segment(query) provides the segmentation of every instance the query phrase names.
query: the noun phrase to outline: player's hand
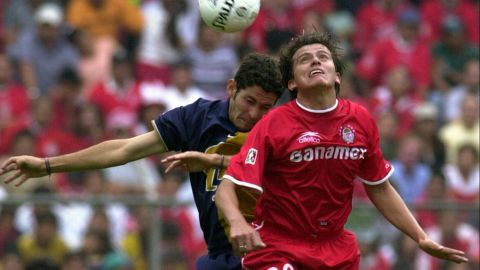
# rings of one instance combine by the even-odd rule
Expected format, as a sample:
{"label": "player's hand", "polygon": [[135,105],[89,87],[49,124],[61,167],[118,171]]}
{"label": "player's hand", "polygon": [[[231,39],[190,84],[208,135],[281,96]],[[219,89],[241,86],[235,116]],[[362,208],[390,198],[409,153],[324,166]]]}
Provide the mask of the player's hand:
{"label": "player's hand", "polygon": [[252,226],[245,222],[239,222],[235,224],[231,224],[230,232],[232,248],[237,255],[242,256],[251,251],[260,249],[266,247],[266,244],[262,240],[259,234]]}
{"label": "player's hand", "polygon": [[468,262],[468,260],[463,251],[458,250],[445,247],[435,242],[429,238],[424,239],[419,241],[419,246],[422,250],[431,255],[438,258],[447,260],[452,261],[458,263]]}
{"label": "player's hand", "polygon": [[7,176],[2,180],[7,184],[14,181],[18,182],[14,186],[19,186],[23,184],[27,179],[32,178],[46,176],[47,174],[44,159],[31,156],[16,156],[8,159],[1,165],[0,170],[0,176]]}
{"label": "player's hand", "polygon": [[165,163],[171,162],[164,172],[168,173],[176,168],[181,168],[186,170],[190,172],[199,172],[216,166],[215,161],[216,154],[207,154],[202,152],[194,151],[188,151],[172,155],[167,157],[160,162]]}

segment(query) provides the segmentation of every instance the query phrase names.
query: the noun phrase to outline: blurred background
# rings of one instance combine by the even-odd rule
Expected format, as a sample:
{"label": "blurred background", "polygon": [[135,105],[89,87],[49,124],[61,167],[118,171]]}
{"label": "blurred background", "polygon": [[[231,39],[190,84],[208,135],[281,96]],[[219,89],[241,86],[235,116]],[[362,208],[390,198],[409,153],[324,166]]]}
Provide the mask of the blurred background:
{"label": "blurred background", "polygon": [[[330,31],[340,42],[343,57],[350,64],[342,80],[340,96],[362,104],[373,114],[378,124],[382,151],[395,168],[391,181],[430,236],[443,244],[465,251],[470,259],[469,264],[457,265],[433,259],[420,252],[413,241],[401,235],[381,217],[369,202],[361,185],[355,187],[353,211],[347,227],[356,232],[362,256],[361,270],[479,270],[480,251],[479,236],[479,0],[263,0],[261,11],[253,25],[243,32],[228,34],[219,33],[201,23],[196,0],[0,0],[0,162],[12,155],[52,156],[72,152],[107,139],[130,137],[152,129],[150,121],[169,109],[190,103],[199,98],[226,98],[225,84],[245,54],[254,51],[275,55],[293,36],[312,31]],[[0,183],[0,270],[40,269],[91,270],[193,269],[195,258],[206,251],[187,177],[184,172],[166,174],[159,155],[114,168],[77,173],[54,174],[51,179],[36,179],[18,188]]]}

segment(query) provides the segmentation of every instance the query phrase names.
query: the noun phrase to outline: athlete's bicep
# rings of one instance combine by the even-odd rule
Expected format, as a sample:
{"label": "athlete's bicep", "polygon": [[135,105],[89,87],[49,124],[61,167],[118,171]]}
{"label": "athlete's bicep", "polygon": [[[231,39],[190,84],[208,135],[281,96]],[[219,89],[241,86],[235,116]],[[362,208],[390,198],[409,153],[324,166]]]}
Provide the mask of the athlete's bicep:
{"label": "athlete's bicep", "polygon": [[125,147],[126,154],[130,156],[132,160],[136,160],[154,154],[158,154],[163,153],[168,151],[168,149],[160,135],[155,131],[150,131],[150,132],[130,138],[127,143]]}

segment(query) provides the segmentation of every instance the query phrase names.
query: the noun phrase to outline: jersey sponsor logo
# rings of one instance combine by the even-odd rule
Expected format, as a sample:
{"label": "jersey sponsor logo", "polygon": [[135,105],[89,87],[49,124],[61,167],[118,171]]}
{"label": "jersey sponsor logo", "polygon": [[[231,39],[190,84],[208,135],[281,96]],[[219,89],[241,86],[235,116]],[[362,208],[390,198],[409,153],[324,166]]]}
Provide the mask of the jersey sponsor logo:
{"label": "jersey sponsor logo", "polygon": [[354,142],[355,136],[355,130],[351,125],[347,125],[345,126],[341,126],[340,129],[340,134],[343,140],[348,144],[350,144]]}
{"label": "jersey sponsor logo", "polygon": [[318,132],[308,131],[303,133],[302,133],[300,137],[298,138],[298,142],[302,144],[303,143],[320,143],[320,136]]}
{"label": "jersey sponsor logo", "polygon": [[245,164],[249,164],[254,165],[256,161],[258,151],[256,149],[252,148],[251,147],[248,151],[248,153],[245,160]]}
{"label": "jersey sponsor logo", "polygon": [[290,155],[290,161],[295,162],[318,160],[327,159],[352,160],[357,160],[365,158],[366,148],[357,147],[337,146],[331,146],[327,147],[323,146],[319,146],[315,147],[311,147],[300,150],[293,151]]}

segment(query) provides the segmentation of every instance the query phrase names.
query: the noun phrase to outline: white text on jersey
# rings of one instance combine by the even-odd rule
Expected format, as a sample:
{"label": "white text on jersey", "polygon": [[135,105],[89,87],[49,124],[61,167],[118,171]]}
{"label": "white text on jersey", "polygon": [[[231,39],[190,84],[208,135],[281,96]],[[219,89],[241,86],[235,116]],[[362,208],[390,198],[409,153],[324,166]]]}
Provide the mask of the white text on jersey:
{"label": "white text on jersey", "polygon": [[364,156],[367,151],[366,148],[355,147],[337,146],[331,146],[327,147],[321,146],[311,147],[300,150],[295,151],[290,154],[290,160],[293,162],[309,161],[323,159],[336,159],[353,160],[364,159]]}

